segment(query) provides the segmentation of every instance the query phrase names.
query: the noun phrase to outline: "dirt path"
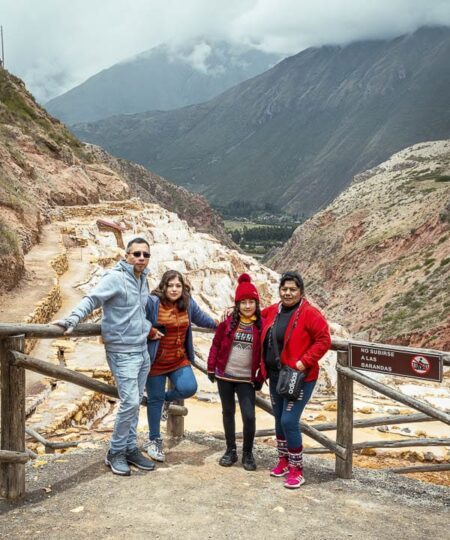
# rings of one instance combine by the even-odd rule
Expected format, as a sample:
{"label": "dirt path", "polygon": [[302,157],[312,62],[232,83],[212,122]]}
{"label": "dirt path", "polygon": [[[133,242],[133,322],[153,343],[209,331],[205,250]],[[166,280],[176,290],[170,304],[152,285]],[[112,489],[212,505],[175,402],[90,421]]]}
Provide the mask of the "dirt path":
{"label": "dirt path", "polygon": [[[49,263],[52,258],[61,253],[59,223],[54,223],[44,227],[40,243],[35,245],[25,257],[26,270],[26,277],[20,282],[16,288],[5,295],[0,295],[0,322],[22,322],[26,316],[32,313],[37,304],[46,296],[53,286],[56,274]],[[81,256],[80,248],[67,249],[69,268],[59,279],[62,296],[62,305],[59,311],[54,315],[54,319],[62,318],[77,304],[83,294],[79,289],[73,287],[88,276],[90,269],[90,264],[88,259]],[[29,402],[33,402],[35,396],[39,396],[41,392],[46,392],[47,383],[44,377],[31,371],[26,371],[26,390]],[[38,340],[32,352],[33,357],[45,360],[51,359],[55,352],[52,346],[53,340]],[[82,395],[83,390],[79,389],[78,394]]]}
{"label": "dirt path", "polygon": [[116,477],[103,465],[104,447],[57,457],[46,457],[52,462],[37,468],[30,467],[27,499],[20,504],[0,501],[0,538],[92,539],[147,538],[165,539],[182,537],[186,540],[209,538],[219,539],[230,538],[292,539],[304,536],[310,540],[355,538],[390,540],[398,538],[433,539],[448,539],[450,492],[444,488],[428,485],[409,479],[372,471],[356,470],[354,480],[342,480],[335,478],[331,462],[308,456],[305,474],[308,482],[299,490],[291,492],[282,487],[282,480],[269,477],[268,470],[274,459],[274,450],[259,445],[256,452],[259,469],[254,473],[248,473],[238,464],[226,470],[217,465],[223,444],[204,436],[192,435],[169,451],[167,462],[152,473],[133,471],[131,478]]}
{"label": "dirt path", "polygon": [[20,322],[33,311],[36,305],[49,291],[53,285],[55,274],[54,270],[50,267],[49,263],[51,259],[60,253],[61,248],[59,243],[60,239],[59,227],[55,224],[51,224],[44,227],[41,237],[41,241],[32,248],[25,257],[26,275],[14,289],[0,296],[0,322],[5,323]]}
{"label": "dirt path", "polygon": [[[88,275],[89,269],[89,263],[81,258],[79,248],[68,249],[67,255],[69,264],[69,269],[60,278],[60,284],[62,300],[62,305],[59,311],[55,313],[53,318],[54,320],[65,317],[70,311],[79,301],[84,294],[79,290],[73,287]],[[37,358],[45,360],[53,353],[51,345],[53,340],[41,339],[37,343],[33,350],[32,355]],[[32,385],[42,377],[37,374],[27,371],[27,395],[33,391]]]}

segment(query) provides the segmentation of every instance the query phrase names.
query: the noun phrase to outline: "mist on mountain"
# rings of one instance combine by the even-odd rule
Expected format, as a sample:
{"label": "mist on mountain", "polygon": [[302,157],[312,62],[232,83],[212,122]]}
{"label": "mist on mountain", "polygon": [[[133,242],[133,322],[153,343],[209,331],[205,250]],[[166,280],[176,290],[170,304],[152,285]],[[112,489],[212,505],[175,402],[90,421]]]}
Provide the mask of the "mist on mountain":
{"label": "mist on mountain", "polygon": [[67,124],[99,120],[115,115],[135,113],[151,110],[169,110],[209,100],[227,89],[268,69],[281,59],[281,55],[264,52],[247,46],[232,44],[227,42],[199,39],[178,46],[163,44],[128,60],[116,64],[91,77],[85,82],[48,102],[45,108],[52,114]]}

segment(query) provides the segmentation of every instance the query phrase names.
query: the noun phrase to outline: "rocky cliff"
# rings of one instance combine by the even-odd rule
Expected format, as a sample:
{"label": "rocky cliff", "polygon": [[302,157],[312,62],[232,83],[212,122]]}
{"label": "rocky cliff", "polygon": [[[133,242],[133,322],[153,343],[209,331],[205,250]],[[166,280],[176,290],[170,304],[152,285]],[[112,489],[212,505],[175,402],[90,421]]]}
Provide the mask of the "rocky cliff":
{"label": "rocky cliff", "polygon": [[297,268],[304,276],[307,288],[332,320],[336,320],[350,329],[354,334],[374,341],[387,342],[449,350],[450,346],[450,149],[450,140],[417,144],[394,155],[387,161],[355,177],[351,186],[330,205],[299,227],[291,239],[268,263],[275,269]]}
{"label": "rocky cliff", "polygon": [[179,213],[192,226],[215,235],[226,243],[227,239],[220,219],[201,196],[191,194],[184,189],[172,185],[160,177],[122,160],[118,160],[91,146],[86,148],[58,121],[48,115],[27,91],[21,80],[0,69],[0,272],[0,289],[8,289],[15,285],[24,273],[23,255],[38,241],[42,224],[48,221],[49,212],[53,206],[96,203],[100,200],[115,200],[124,199],[137,194],[149,202],[157,202],[169,210]]}

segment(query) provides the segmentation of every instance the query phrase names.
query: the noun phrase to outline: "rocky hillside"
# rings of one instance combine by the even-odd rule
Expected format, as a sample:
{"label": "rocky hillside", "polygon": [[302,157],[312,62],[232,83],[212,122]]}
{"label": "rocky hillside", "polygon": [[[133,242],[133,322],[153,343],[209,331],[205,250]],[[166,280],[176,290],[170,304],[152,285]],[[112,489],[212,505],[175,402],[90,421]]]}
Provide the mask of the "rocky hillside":
{"label": "rocky hillside", "polygon": [[153,48],[135,57],[117,64],[91,77],[82,84],[51,100],[44,106],[53,115],[68,124],[93,121],[119,114],[127,114],[153,110],[169,110],[209,100],[231,87],[267,70],[280,60],[280,56],[263,52],[249,47],[234,45],[221,41],[212,41],[199,39],[175,48],[165,44]]}
{"label": "rocky hillside", "polygon": [[385,160],[394,152],[421,141],[447,138],[450,133],[449,97],[450,93],[450,28],[423,28],[414,33],[391,40],[377,40],[354,43],[344,47],[334,46],[311,48],[284,60],[268,71],[229,90],[207,103],[167,112],[158,111],[110,118],[96,123],[78,125],[73,130],[81,139],[100,145],[115,155],[133,160],[194,191],[202,193],[215,203],[223,204],[242,199],[274,203],[293,213],[301,212],[310,215],[332,201],[350,182],[354,175]]}
{"label": "rocky hillside", "polygon": [[38,105],[19,79],[0,68],[0,289],[8,289],[15,285],[24,273],[23,255],[38,241],[42,224],[47,221],[51,207],[95,203],[101,200],[119,200],[137,195],[149,202],[157,202],[169,210],[177,212],[191,225],[202,231],[209,232],[225,242],[227,238],[218,215],[214,213],[203,198],[197,195],[192,195],[184,189],[170,184],[161,178],[132,164],[111,157],[100,150],[90,147],[86,148],[57,120],[51,117]]}
{"label": "rocky hillside", "polygon": [[113,157],[100,147],[94,145],[84,144],[84,150],[94,161],[102,163],[115,172],[126,181],[133,195],[139,197],[142,201],[157,204],[177,214],[180,218],[185,220],[191,227],[195,227],[200,232],[207,232],[213,235],[223,244],[229,247],[236,247],[225,230],[221,216],[211,208],[203,196],[188,191],[184,188],[176,185],[153,173],[141,165],[122,159]]}
{"label": "rocky hillside", "polygon": [[351,186],[329,206],[299,227],[289,242],[268,263],[278,271],[288,268],[297,268],[305,277],[307,289],[326,311],[329,317],[348,327],[357,336],[380,342],[390,342],[450,350],[450,140],[417,144],[398,153],[382,164],[355,177]]}

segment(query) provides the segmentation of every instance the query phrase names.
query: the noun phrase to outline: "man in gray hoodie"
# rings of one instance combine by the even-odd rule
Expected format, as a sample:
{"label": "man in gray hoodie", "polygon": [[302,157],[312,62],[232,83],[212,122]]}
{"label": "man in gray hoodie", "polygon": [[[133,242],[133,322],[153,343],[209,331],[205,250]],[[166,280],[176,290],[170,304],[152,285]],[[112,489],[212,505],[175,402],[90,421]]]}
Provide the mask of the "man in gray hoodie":
{"label": "man in gray hoodie", "polygon": [[152,324],[147,319],[145,310],[149,293],[146,277],[150,253],[148,242],[142,238],[135,238],[127,244],[125,260],[120,261],[112,270],[104,274],[99,282],[80,302],[67,317],[54,323],[64,327],[66,335],[70,334],[79,322],[99,307],[103,307],[103,317],[101,323],[102,337],[105,345],[107,361],[115,379],[119,394],[120,402],[108,453],[105,462],[115,474],[130,476],[130,463],[143,470],[151,470],[155,468],[154,463],[146,458],[137,447],[137,427],[140,403],[143,395],[146,381],[150,366],[150,359],[147,347],[147,338]]}

